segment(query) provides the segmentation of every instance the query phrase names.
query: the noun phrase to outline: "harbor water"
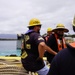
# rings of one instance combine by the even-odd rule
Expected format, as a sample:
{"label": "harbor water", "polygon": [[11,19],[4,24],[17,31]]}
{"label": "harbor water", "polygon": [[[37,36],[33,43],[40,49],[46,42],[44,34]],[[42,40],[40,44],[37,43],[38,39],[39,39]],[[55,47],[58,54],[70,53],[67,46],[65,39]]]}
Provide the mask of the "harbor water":
{"label": "harbor water", "polygon": [[21,52],[21,50],[19,49],[17,49],[17,40],[0,40],[0,56],[6,56],[13,55],[20,56]]}

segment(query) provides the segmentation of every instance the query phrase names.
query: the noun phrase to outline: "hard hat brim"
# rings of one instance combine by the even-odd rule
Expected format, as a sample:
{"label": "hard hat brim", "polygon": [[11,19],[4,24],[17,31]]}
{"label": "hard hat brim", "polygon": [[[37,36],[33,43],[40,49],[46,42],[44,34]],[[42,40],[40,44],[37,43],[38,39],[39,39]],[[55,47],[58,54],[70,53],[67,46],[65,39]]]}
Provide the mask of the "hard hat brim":
{"label": "hard hat brim", "polygon": [[30,27],[37,26],[41,26],[43,24],[40,24],[36,25],[26,26],[29,28]]}
{"label": "hard hat brim", "polygon": [[56,32],[56,31],[61,29],[62,30],[66,33],[70,31],[69,30],[65,28],[56,28],[51,31],[55,32]]}

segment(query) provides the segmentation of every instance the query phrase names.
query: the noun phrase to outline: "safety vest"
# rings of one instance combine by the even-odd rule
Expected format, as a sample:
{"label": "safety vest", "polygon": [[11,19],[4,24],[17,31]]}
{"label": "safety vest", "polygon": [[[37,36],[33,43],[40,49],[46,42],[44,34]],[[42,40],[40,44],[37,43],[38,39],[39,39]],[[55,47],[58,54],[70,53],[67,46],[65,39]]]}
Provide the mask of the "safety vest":
{"label": "safety vest", "polygon": [[[62,50],[63,48],[66,48],[66,43],[65,43],[65,39],[63,37],[61,41],[59,38],[57,38],[57,35],[55,34],[55,37],[57,42],[57,46],[58,46],[58,51]],[[62,41],[62,42],[61,42]]]}
{"label": "safety vest", "polygon": [[71,46],[75,48],[75,42],[69,44],[71,45]]}

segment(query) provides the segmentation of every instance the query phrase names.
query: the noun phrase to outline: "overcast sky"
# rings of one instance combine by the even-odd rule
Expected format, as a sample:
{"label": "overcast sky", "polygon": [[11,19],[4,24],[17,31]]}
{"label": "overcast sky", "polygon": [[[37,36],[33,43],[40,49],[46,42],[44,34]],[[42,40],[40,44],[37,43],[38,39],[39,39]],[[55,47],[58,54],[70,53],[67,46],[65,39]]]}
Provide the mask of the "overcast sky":
{"label": "overcast sky", "polygon": [[74,33],[72,29],[72,25],[71,25],[73,18],[75,14],[75,0],[0,0],[0,34],[16,34],[25,33],[28,29],[27,27],[31,18],[37,18],[41,21],[42,25],[41,32],[40,30],[41,34],[47,33],[46,32],[48,27],[50,27],[55,28],[58,23],[61,23],[65,25],[65,28],[66,26],[69,30],[69,33],[72,34]]}

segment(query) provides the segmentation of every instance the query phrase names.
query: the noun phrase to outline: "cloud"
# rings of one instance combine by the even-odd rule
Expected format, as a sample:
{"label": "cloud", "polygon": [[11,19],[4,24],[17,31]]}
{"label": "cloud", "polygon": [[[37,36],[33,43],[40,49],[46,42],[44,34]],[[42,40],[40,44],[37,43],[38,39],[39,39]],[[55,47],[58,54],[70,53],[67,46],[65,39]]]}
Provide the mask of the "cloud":
{"label": "cloud", "polygon": [[36,18],[35,17],[39,19],[40,19],[41,23],[42,23],[41,34],[44,34],[46,31],[48,27],[56,28],[55,27],[57,23],[62,23],[67,27],[69,28],[71,34],[72,31],[73,33],[72,29],[71,24],[73,17],[75,13],[75,8],[74,10],[75,4],[75,0],[67,0],[69,1],[65,0],[0,0],[0,33],[5,33],[3,34],[9,33],[13,34],[16,33],[14,34],[21,33],[25,33],[27,30],[28,29],[27,26],[29,24],[29,20],[32,18]]}

